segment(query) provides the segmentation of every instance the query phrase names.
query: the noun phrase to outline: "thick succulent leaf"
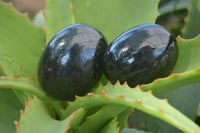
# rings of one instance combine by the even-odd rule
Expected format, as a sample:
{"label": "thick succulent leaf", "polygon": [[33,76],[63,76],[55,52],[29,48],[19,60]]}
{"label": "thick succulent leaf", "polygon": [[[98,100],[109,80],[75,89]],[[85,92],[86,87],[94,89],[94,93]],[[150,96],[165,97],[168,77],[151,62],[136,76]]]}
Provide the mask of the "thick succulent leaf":
{"label": "thick succulent leaf", "polygon": [[41,95],[45,95],[43,91],[41,89],[38,83],[32,78],[27,78],[21,77],[17,75],[13,76],[0,76],[0,87],[1,89],[5,89],[9,88],[10,89],[23,91],[28,92],[34,94],[38,96]]}
{"label": "thick succulent leaf", "polygon": [[62,121],[60,121],[53,119],[50,115],[50,113],[44,103],[40,100],[35,97],[32,101],[31,98],[26,105],[26,107],[24,111],[21,111],[21,117],[19,122],[16,122],[17,128],[17,132],[20,133],[64,133],[65,130],[67,126],[67,123],[71,117],[69,117]]}
{"label": "thick succulent leaf", "polygon": [[[74,12],[75,22],[78,23],[83,23],[91,25],[95,27],[102,32],[105,36],[109,44],[112,41],[119,35],[123,32],[137,25],[148,23],[154,23],[158,13],[157,12],[157,8],[159,1],[160,0],[124,0],[126,1],[118,0],[72,0],[72,4],[74,8]],[[142,11],[141,9],[142,6]]]}
{"label": "thick succulent leaf", "polygon": [[[24,103],[23,105],[24,100],[19,98],[22,98],[19,93],[13,90],[8,89],[6,90],[0,90],[0,123],[0,132],[5,133],[15,133],[16,128],[15,127],[14,122],[15,120],[19,120],[20,113],[20,109],[23,109],[24,107]],[[6,74],[2,67],[0,67],[0,76],[5,75],[7,75]]]}
{"label": "thick succulent leaf", "polygon": [[87,96],[78,98],[73,102],[68,104],[68,108],[64,111],[63,112],[63,116],[67,116],[76,110],[80,107],[89,108],[99,105],[112,104],[116,104],[125,106],[137,109],[161,119],[165,121],[179,129],[185,132],[191,133],[192,132],[200,132],[200,128],[185,116],[171,106],[170,106],[166,100],[161,100],[153,96],[151,93],[147,92],[143,92],[139,89],[136,88],[134,89],[129,88],[126,84],[122,86],[118,83],[114,85],[108,84],[105,86],[101,86],[95,91],[96,95],[94,94],[90,94]]}
{"label": "thick succulent leaf", "polygon": [[133,111],[133,109],[131,108],[129,108],[127,109],[121,113],[117,116],[117,120],[118,122],[117,127],[119,127],[120,131],[121,132],[124,128],[128,126],[127,124],[127,120],[130,115]]}
{"label": "thick succulent leaf", "polygon": [[119,133],[119,128],[117,128],[117,121],[115,120],[117,120],[116,116],[115,118],[106,124],[100,131],[100,133]]}
{"label": "thick succulent leaf", "polygon": [[178,59],[174,69],[173,69],[172,73],[181,73],[190,71],[194,69],[195,69],[200,66],[200,62],[198,62],[198,61],[200,57],[200,53],[198,49],[200,49],[200,36],[195,37],[197,38],[186,40],[179,37],[176,39],[178,40],[179,52]]}
{"label": "thick succulent leaf", "polygon": [[[194,121],[198,114],[197,113],[199,103],[200,95],[200,83],[195,83],[197,84],[193,84],[178,88],[162,94],[157,96],[160,98],[165,98],[167,97],[169,103],[177,109],[183,113],[189,118]],[[142,112],[136,111],[129,117],[129,126],[131,127],[135,127],[135,128],[151,132],[166,133],[182,133],[181,131],[160,120],[150,116]]]}
{"label": "thick succulent leaf", "polygon": [[153,94],[157,95],[174,89],[185,86],[191,84],[200,82],[200,67],[198,67],[198,68],[192,71],[179,74],[172,74],[169,76],[165,78],[156,79],[155,81],[149,84],[145,85],[141,85],[140,88],[144,91],[146,91],[151,90]]}
{"label": "thick succulent leaf", "polygon": [[[200,77],[199,70],[200,62],[197,61],[200,57],[198,49],[200,48],[200,36],[197,37],[189,40],[185,40],[181,38],[178,38],[179,48],[179,55],[177,63],[173,71],[174,74],[170,76],[166,78],[156,80],[152,83],[147,85],[143,85],[142,84],[141,89],[146,91],[148,90],[152,90],[153,94],[162,94],[157,96],[164,98],[167,98],[170,103],[179,110],[186,115],[192,120],[194,120],[197,115],[197,110],[199,103],[200,96],[199,93],[199,81]],[[149,130],[150,131],[167,133],[168,132],[179,132],[174,128],[170,126],[165,123],[146,115],[147,114],[141,113],[137,113],[132,115],[130,120],[128,121],[131,123],[136,123],[138,129],[143,122],[146,121],[146,125],[144,128]],[[181,73],[179,74],[175,74],[176,73]],[[132,125],[134,124],[129,124]]]}
{"label": "thick succulent leaf", "polygon": [[189,10],[189,14],[186,20],[186,22],[183,32],[182,37],[183,35],[183,38],[187,39],[194,38],[196,36],[200,33],[200,28],[196,28],[199,27],[200,27],[200,12],[199,7],[200,5],[197,3],[200,3],[200,0],[192,0],[192,5],[190,9]]}
{"label": "thick succulent leaf", "polygon": [[13,9],[10,5],[5,4],[2,2],[0,2],[0,19],[1,17],[0,26],[0,64],[4,69],[7,74],[10,75],[19,74],[17,75],[28,77],[32,77],[36,78],[37,76],[37,68],[40,56],[45,43],[45,37],[44,33],[41,28],[35,26],[29,21],[27,16],[23,14],[20,14]]}
{"label": "thick succulent leaf", "polygon": [[87,112],[85,109],[79,108],[81,109],[79,109],[72,114],[74,115],[72,115],[70,120],[68,121],[67,126],[65,131],[69,133],[74,132],[75,128],[79,126],[85,119]]}
{"label": "thick succulent leaf", "polygon": [[0,76],[4,76],[8,74],[5,73],[5,71],[0,65]]}
{"label": "thick succulent leaf", "polygon": [[72,8],[71,8],[70,4],[70,0],[46,0],[46,14],[45,12],[46,19],[46,32],[47,42],[49,42],[56,33],[65,27],[69,25],[73,24]]}
{"label": "thick succulent leaf", "polygon": [[14,92],[11,90],[0,90],[0,132],[3,133],[15,133],[16,128],[15,127],[14,121],[17,120],[19,120],[20,113],[20,109],[23,109],[24,107],[24,105],[19,100],[16,96]]}
{"label": "thick succulent leaf", "polygon": [[151,83],[146,85],[141,85],[140,88],[145,91],[150,90],[152,90],[153,94],[158,94],[163,93],[170,90],[190,84],[199,82],[199,75],[200,71],[199,66],[200,66],[200,62],[199,62],[195,60],[199,60],[200,56],[198,49],[200,49],[200,36],[197,37],[189,40],[185,40],[179,37],[178,41],[179,49],[179,54],[177,62],[174,69],[173,70],[171,75],[165,78],[162,78],[158,79]]}
{"label": "thick succulent leaf", "polygon": [[25,92],[36,96],[41,99],[46,103],[51,110],[53,112],[51,112],[53,116],[54,116],[56,112],[59,118],[60,116],[60,109],[63,109],[63,105],[62,107],[61,102],[54,99],[46,95],[40,87],[38,83],[32,78],[27,78],[21,77],[17,75],[13,76],[0,76],[0,90],[5,89],[10,89],[19,91],[23,93]]}
{"label": "thick succulent leaf", "polygon": [[146,132],[142,131],[131,128],[125,128],[122,133],[148,133]]}
{"label": "thick succulent leaf", "polygon": [[91,133],[99,131],[102,127],[104,125],[114,118],[117,115],[124,111],[127,107],[118,105],[106,105],[104,106],[98,111],[92,115],[87,117],[84,123],[83,123],[76,129],[75,133],[83,133],[83,132],[87,133]]}

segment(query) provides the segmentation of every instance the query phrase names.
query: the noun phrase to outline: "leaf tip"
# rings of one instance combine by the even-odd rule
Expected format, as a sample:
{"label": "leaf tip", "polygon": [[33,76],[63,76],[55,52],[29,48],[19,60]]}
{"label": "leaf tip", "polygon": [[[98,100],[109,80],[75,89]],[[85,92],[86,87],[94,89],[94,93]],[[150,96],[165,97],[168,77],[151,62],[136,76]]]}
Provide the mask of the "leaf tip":
{"label": "leaf tip", "polygon": [[16,133],[18,133],[19,123],[18,121],[14,121],[14,122],[16,129]]}
{"label": "leaf tip", "polygon": [[36,81],[36,79],[32,77],[28,78],[33,81]]}
{"label": "leaf tip", "polygon": [[12,76],[15,78],[17,78],[21,77],[17,74]]}
{"label": "leaf tip", "polygon": [[157,110],[161,112],[164,113],[164,109],[163,108],[160,108]]}
{"label": "leaf tip", "polygon": [[44,10],[41,11],[41,12],[44,17],[46,17],[46,14]]}
{"label": "leaf tip", "polygon": [[162,100],[166,101],[164,102],[168,102],[168,99],[166,98]]}
{"label": "leaf tip", "polygon": [[117,84],[121,85],[120,81],[118,79],[115,84]]}
{"label": "leaf tip", "polygon": [[161,13],[159,11],[157,14],[157,17],[161,16]]}
{"label": "leaf tip", "polygon": [[169,76],[173,76],[174,77],[179,75],[177,73],[173,73]]}
{"label": "leaf tip", "polygon": [[27,18],[28,18],[29,15],[27,11],[24,13]]}
{"label": "leaf tip", "polygon": [[18,121],[14,121],[14,123],[16,127],[17,129],[19,125],[19,122]]}
{"label": "leaf tip", "polygon": [[176,39],[178,42],[182,39],[180,35],[178,35]]}
{"label": "leaf tip", "polygon": [[43,28],[42,29],[46,36],[46,30],[47,29]]}
{"label": "leaf tip", "polygon": [[[28,97],[28,101],[25,101],[25,109],[29,106],[32,101],[31,97]],[[34,100],[36,97],[37,96],[34,96]]]}
{"label": "leaf tip", "polygon": [[9,87],[14,85],[10,84],[6,84],[6,86],[7,86]]}
{"label": "leaf tip", "polygon": [[140,104],[142,104],[142,101],[139,99],[137,99],[136,102]]}
{"label": "leaf tip", "polygon": [[200,67],[198,67],[193,71],[199,71],[200,69]]}
{"label": "leaf tip", "polygon": [[160,81],[162,78],[158,78],[153,81],[155,82]]}
{"label": "leaf tip", "polygon": [[127,81],[126,82],[125,80],[124,85],[129,87]]}
{"label": "leaf tip", "polygon": [[13,8],[14,8],[12,0],[11,2],[10,0],[9,5]]}
{"label": "leaf tip", "polygon": [[24,114],[24,110],[20,110],[20,115],[23,115]]}
{"label": "leaf tip", "polygon": [[148,93],[151,94],[152,94],[152,90],[148,90]]}
{"label": "leaf tip", "polygon": [[125,99],[125,97],[122,93],[119,97],[123,99]]}
{"label": "leaf tip", "polygon": [[105,96],[106,96],[106,94],[104,90],[100,93],[100,95]]}

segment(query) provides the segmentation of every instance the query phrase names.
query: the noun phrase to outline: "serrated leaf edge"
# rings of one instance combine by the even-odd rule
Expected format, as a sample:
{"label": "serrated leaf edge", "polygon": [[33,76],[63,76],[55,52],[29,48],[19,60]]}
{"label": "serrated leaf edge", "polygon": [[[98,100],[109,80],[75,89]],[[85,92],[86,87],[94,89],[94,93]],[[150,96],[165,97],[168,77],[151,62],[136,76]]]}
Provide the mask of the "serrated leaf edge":
{"label": "serrated leaf edge", "polygon": [[[141,90],[145,91],[149,91],[153,93],[155,95],[165,92],[170,90],[175,89],[179,87],[183,87],[182,86],[194,83],[200,82],[200,67],[197,68],[191,71],[182,73],[174,73],[169,76],[165,78],[159,78],[153,81],[152,83],[148,84],[145,85],[145,84],[139,86],[140,89],[141,87]],[[173,82],[173,87],[169,87],[171,83]],[[183,82],[181,81],[186,81],[187,79],[187,82]],[[199,79],[195,77],[198,77],[199,75]],[[171,80],[172,82],[171,82],[167,82]]]}
{"label": "serrated leaf edge", "polygon": [[[148,114],[152,115],[165,121],[172,124],[172,125],[181,130],[185,132],[191,133],[200,132],[200,128],[199,128],[194,124],[192,124],[193,122],[191,121],[185,116],[179,112],[171,106],[169,104],[167,100],[165,99],[159,99],[162,104],[164,104],[162,101],[169,105],[168,107],[166,108],[170,107],[170,110],[173,109],[173,112],[178,112],[180,118],[180,116],[189,122],[190,122],[195,129],[191,129],[191,128],[187,126],[182,126],[185,125],[185,124],[175,118],[170,115],[172,114],[168,114],[169,112],[166,114],[165,109],[161,107],[162,108],[155,108],[151,106],[147,105],[140,99],[133,100],[127,98],[123,96],[112,96],[108,95],[105,91],[103,91],[99,94],[91,94],[84,97],[79,97],[75,102],[80,104],[81,102],[83,107],[84,104],[84,108],[90,108],[94,106],[96,106],[96,104],[95,105],[89,104],[90,99],[92,99],[94,103],[99,103],[98,104],[98,105],[111,104],[117,104],[127,106],[133,108],[138,109]],[[73,103],[69,103],[67,109],[62,111],[63,116],[65,117],[69,115],[78,107],[77,105]],[[152,95],[151,93],[147,92],[143,92],[144,93],[151,95]],[[137,90],[142,92],[141,90],[138,88],[136,88]],[[119,83],[118,85],[120,85]],[[88,105],[87,103],[88,101]],[[167,110],[169,111],[169,109]],[[77,106],[74,106],[75,105]],[[174,113],[173,114],[174,116]]]}
{"label": "serrated leaf edge", "polygon": [[16,127],[16,133],[18,133],[19,128],[21,121],[22,123],[24,113],[27,111],[28,106],[30,106],[32,102],[32,101],[36,99],[35,95],[33,98],[33,99],[29,97],[28,100],[29,98],[29,100],[25,102],[25,106],[24,110],[20,110],[20,117],[19,121],[14,121],[14,123]]}
{"label": "serrated leaf edge", "polygon": [[12,10],[18,15],[24,17],[22,18],[26,20],[24,21],[27,21],[29,25],[33,26],[33,27],[42,29],[42,31],[44,31],[42,27],[43,26],[37,26],[33,25],[31,21],[28,16],[28,12],[22,13],[18,12],[13,5],[13,3],[11,0],[9,3],[5,3],[2,1],[0,1],[2,3],[5,5],[6,5],[10,7],[11,7]]}

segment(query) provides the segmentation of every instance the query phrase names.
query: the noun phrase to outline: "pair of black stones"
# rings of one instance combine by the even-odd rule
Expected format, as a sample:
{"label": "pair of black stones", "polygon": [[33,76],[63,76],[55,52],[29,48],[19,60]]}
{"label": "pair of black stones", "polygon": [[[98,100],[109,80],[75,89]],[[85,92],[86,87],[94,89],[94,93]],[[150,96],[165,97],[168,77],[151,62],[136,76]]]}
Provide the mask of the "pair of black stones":
{"label": "pair of black stones", "polygon": [[171,72],[176,62],[178,54],[178,47],[176,43],[176,40],[170,32],[162,26],[154,24],[146,24],[135,27],[125,32],[118,37],[108,46],[105,38],[98,30],[88,25],[82,24],[75,24],[65,28],[56,34],[46,47],[40,60],[38,72],[38,78],[41,85],[47,94],[59,100],[69,100],[71,101],[75,99],[75,95],[82,96],[86,95],[97,83],[100,79],[103,73],[113,84],[118,80],[122,83],[126,81],[130,87],[134,87],[138,84],[146,84],[151,82],[157,78],[167,77]]}

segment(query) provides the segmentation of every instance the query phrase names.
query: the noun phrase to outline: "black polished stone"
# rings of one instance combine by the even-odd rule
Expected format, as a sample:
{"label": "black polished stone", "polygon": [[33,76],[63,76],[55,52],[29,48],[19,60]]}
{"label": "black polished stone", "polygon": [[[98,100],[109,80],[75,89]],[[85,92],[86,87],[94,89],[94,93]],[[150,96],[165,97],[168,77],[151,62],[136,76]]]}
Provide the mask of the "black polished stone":
{"label": "black polished stone", "polygon": [[139,84],[146,84],[151,82],[157,78],[165,77],[169,75],[176,63],[178,55],[178,47],[176,43],[176,40],[172,34],[168,30],[163,27],[159,25],[153,24],[144,24],[131,29],[125,32],[115,39],[109,46],[107,50],[104,55],[104,72],[107,78],[114,84],[118,79],[123,84],[126,80],[130,87],[134,87]]}
{"label": "black polished stone", "polygon": [[94,28],[88,25],[82,24],[75,24],[65,28],[56,34],[55,36],[49,43],[45,49],[42,56],[40,60],[38,71],[38,78],[40,83],[42,87],[47,93],[49,95],[59,100],[74,100],[75,96],[76,95],[80,96],[84,96],[90,90],[94,87],[101,77],[103,72],[102,67],[102,58],[107,46],[106,40],[100,32]]}

